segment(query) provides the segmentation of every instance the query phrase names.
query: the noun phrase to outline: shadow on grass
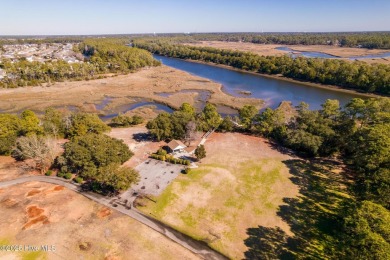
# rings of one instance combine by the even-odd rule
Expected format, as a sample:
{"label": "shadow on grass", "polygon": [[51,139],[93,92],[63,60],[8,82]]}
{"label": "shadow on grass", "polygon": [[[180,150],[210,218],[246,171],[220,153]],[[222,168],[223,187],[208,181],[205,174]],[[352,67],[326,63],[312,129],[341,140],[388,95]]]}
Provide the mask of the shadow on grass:
{"label": "shadow on grass", "polygon": [[291,179],[293,183],[299,186],[300,195],[296,198],[283,198],[285,204],[280,206],[277,214],[289,225],[295,236],[289,236],[282,230],[278,226],[273,228],[260,226],[255,228],[250,228],[247,230],[248,238],[244,242],[248,249],[245,253],[246,259],[318,259],[329,258],[338,248],[338,238],[341,228],[341,221],[339,214],[342,207],[350,199],[346,193],[346,188],[347,184],[342,171],[342,165],[336,161],[320,159],[307,160],[294,159],[283,162],[289,169],[292,175]]}

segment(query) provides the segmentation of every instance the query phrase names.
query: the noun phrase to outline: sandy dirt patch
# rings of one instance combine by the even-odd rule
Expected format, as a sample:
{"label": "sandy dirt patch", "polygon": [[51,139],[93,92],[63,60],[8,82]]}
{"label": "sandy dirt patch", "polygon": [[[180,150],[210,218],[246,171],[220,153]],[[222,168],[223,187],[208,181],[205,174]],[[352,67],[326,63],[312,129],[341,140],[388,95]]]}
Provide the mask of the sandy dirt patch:
{"label": "sandy dirt patch", "polygon": [[234,259],[242,259],[247,248],[243,242],[247,237],[247,229],[260,226],[271,227],[279,227],[288,234],[292,235],[289,225],[280,218],[277,214],[278,207],[283,204],[283,198],[292,198],[298,196],[298,187],[291,182],[290,178],[292,176],[283,161],[293,157],[281,153],[272,147],[265,139],[236,133],[213,133],[204,145],[208,156],[199,163],[199,167],[188,174],[178,176],[160,196],[154,198],[156,203],[146,199],[142,201],[140,209],[186,233],[196,238],[204,241],[217,250]]}
{"label": "sandy dirt patch", "polygon": [[10,156],[0,156],[0,181],[8,180],[29,175],[27,171],[32,169],[24,162],[18,162]]}
{"label": "sandy dirt patch", "polygon": [[163,92],[178,92],[185,89],[194,90],[206,90],[212,93],[209,101],[215,104],[223,104],[235,108],[239,108],[246,104],[253,104],[260,108],[263,103],[260,99],[234,97],[227,94],[222,91],[222,86],[207,79],[195,76],[188,73],[165,66],[158,67],[146,68],[134,73],[107,78],[87,81],[61,82],[57,82],[49,87],[25,87],[14,89],[0,89],[0,111],[12,113],[27,109],[31,109],[35,111],[42,111],[46,108],[52,106],[54,107],[63,106],[75,107],[88,112],[97,112],[96,106],[100,106],[107,97],[111,98],[110,102],[103,108],[103,112],[115,111],[115,109],[124,105],[138,102],[140,99],[158,102],[177,109],[184,101],[194,105],[196,98],[196,94],[192,93],[179,93],[166,97],[156,94]]}
{"label": "sandy dirt patch", "polygon": [[[66,189],[50,193],[45,192],[55,190],[55,185],[33,182],[8,188],[0,194],[0,240],[1,244],[28,245],[38,246],[45,245],[55,245],[56,252],[40,252],[33,254],[29,252],[0,252],[0,259],[125,259],[198,259],[193,254],[182,247],[174,243],[160,234],[124,215],[97,204],[74,192]],[[41,190],[41,192],[27,198],[25,195],[34,190]]]}

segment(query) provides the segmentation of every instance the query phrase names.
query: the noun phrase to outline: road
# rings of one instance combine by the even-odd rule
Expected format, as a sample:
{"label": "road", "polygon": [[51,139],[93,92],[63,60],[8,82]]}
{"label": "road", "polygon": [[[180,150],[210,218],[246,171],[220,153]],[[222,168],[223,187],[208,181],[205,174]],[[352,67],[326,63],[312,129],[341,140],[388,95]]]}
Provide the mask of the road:
{"label": "road", "polygon": [[194,239],[166,225],[155,219],[143,214],[133,207],[129,207],[126,205],[126,201],[121,201],[120,197],[106,197],[95,193],[82,191],[79,185],[76,184],[57,177],[41,176],[29,176],[0,182],[0,188],[5,188],[11,186],[28,182],[44,182],[63,186],[84,196],[98,203],[129,216],[143,224],[151,228],[167,237],[173,241],[181,245],[200,257],[204,259],[228,259],[228,258],[212,249],[205,243]]}

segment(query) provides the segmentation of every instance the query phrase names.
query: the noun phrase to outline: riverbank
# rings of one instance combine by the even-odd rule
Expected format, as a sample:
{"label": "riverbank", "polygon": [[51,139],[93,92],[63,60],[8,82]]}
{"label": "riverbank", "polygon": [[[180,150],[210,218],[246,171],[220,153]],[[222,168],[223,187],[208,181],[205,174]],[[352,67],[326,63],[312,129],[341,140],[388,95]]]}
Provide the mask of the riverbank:
{"label": "riverbank", "polygon": [[[321,84],[319,83],[315,83],[304,81],[299,80],[285,77],[281,75],[272,75],[266,74],[235,68],[231,66],[209,62],[188,59],[184,59],[185,61],[202,64],[213,66],[238,72],[243,73],[247,73],[253,75],[280,80],[307,86],[313,87],[330,90],[343,93],[353,94],[357,96],[364,97],[382,97],[382,95],[375,94],[371,93],[364,93],[351,89],[342,88],[338,86]],[[183,60],[176,58],[171,58],[174,59]]]}

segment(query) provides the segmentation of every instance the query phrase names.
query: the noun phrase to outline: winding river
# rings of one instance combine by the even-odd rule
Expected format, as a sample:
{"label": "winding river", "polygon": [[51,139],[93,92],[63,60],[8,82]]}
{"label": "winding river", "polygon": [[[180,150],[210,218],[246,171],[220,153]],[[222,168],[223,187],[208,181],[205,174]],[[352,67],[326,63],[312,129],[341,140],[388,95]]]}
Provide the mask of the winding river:
{"label": "winding river", "polygon": [[[225,92],[234,96],[259,98],[265,100],[268,107],[275,108],[279,105],[281,101],[290,101],[296,106],[299,102],[303,101],[309,104],[311,109],[317,109],[321,108],[321,104],[327,99],[338,99],[341,105],[345,105],[351,98],[362,96],[358,94],[341,92],[328,89],[314,87],[303,84],[276,79],[254,74],[227,69],[210,65],[192,62],[158,55],[153,55],[156,59],[161,61],[164,65],[188,72],[194,75],[209,79],[222,84]],[[242,91],[250,93],[252,95],[243,94]]]}

